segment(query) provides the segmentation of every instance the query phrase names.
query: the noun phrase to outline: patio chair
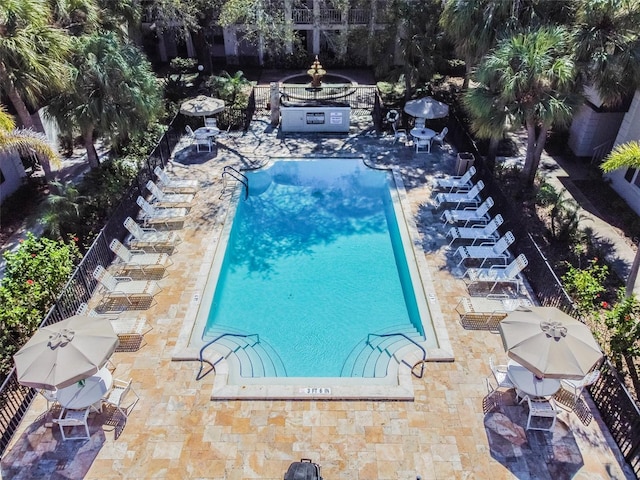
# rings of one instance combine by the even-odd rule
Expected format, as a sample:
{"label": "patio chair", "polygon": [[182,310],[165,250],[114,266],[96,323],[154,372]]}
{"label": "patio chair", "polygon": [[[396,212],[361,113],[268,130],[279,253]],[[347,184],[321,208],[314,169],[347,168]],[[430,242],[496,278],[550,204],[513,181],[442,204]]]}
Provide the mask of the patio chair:
{"label": "patio chair", "polygon": [[153,228],[144,228],[135,222],[131,217],[127,217],[123,223],[125,227],[130,233],[125,241],[131,248],[145,250],[150,249],[154,251],[167,251],[171,252],[181,241],[181,239],[176,232],[168,231],[158,231]]}
{"label": "patio chair", "polygon": [[489,212],[490,208],[492,208],[494,204],[492,197],[488,197],[479,207],[466,207],[462,209],[450,209],[443,212],[440,218],[443,222],[443,224],[461,224],[465,227],[471,224],[487,224],[491,219]]}
{"label": "patio chair", "polygon": [[565,391],[572,395],[573,404],[571,408],[575,408],[576,405],[584,388],[595,383],[599,379],[601,374],[600,370],[596,369],[589,373],[584,377],[580,380],[575,380],[561,379],[561,388]]}
{"label": "patio chair", "polygon": [[426,139],[416,138],[415,141],[416,153],[430,153],[431,145],[431,139]]}
{"label": "patio chair", "polygon": [[129,277],[116,277],[112,275],[102,266],[98,265],[93,272],[93,276],[100,284],[107,298],[116,299],[124,298],[130,306],[134,305],[145,304],[150,305],[152,299],[160,290],[157,282],[146,280],[133,280]]}
{"label": "patio chair", "polygon": [[457,209],[462,205],[471,204],[477,206],[482,202],[482,198],[480,194],[484,187],[484,182],[480,179],[469,191],[460,193],[438,193],[435,198],[435,204],[436,208],[439,208],[443,205],[448,204],[455,204]]}
{"label": "patio chair", "polygon": [[515,238],[511,231],[509,231],[495,243],[491,243],[481,244],[477,246],[459,246],[454,255],[455,256],[459,256],[461,259],[457,265],[458,267],[462,265],[465,260],[470,259],[477,259],[482,260],[480,268],[484,265],[487,260],[494,259],[503,260],[505,264],[510,255],[508,248],[515,240]]}
{"label": "patio chair", "polygon": [[435,142],[443,146],[445,137],[448,132],[448,127],[444,127],[442,131],[434,136],[431,140],[432,144]]}
{"label": "patio chair", "polygon": [[196,193],[199,188],[199,184],[198,180],[180,179],[171,179],[164,170],[157,165],[154,169],[154,173],[157,177],[159,187],[168,192],[185,193]]}
{"label": "patio chair", "polygon": [[144,222],[145,226],[150,225],[162,225],[168,229],[177,224],[182,225],[186,219],[187,211],[185,208],[156,208],[149,204],[143,197],[139,196],[137,199],[137,203],[140,207],[141,211],[138,218]]}
{"label": "patio chair", "polygon": [[[91,409],[89,406],[88,408],[81,410],[62,409],[58,418],[53,419],[54,423],[58,424],[63,441],[70,440],[86,440],[91,438],[88,423],[88,416]],[[65,428],[69,428],[72,432],[75,427],[83,427],[84,435],[79,435],[71,436],[65,433]]]}
{"label": "patio chair", "polygon": [[196,135],[195,140],[197,152],[205,151],[206,146],[206,151],[211,152],[213,143],[211,137],[207,135]]}
{"label": "patio chair", "polygon": [[74,314],[79,315],[85,315],[93,317],[101,317],[108,318],[119,340],[119,344],[115,351],[120,352],[131,352],[139,350],[145,344],[144,335],[153,329],[146,321],[145,316],[140,316],[120,318],[117,316],[101,315],[93,309],[89,309],[87,303],[82,302]]}
{"label": "patio chair", "polygon": [[[113,386],[107,397],[103,401],[104,404],[114,406],[126,419],[139,400],[139,396],[132,387],[132,379],[125,381],[117,379],[113,379]],[[132,395],[136,398],[132,401],[127,403],[127,397]]]}
{"label": "patio chair", "polygon": [[166,253],[147,253],[142,250],[130,250],[126,247],[117,239],[113,239],[110,243],[109,247],[116,255],[123,265],[118,264],[124,271],[131,270],[140,271],[144,275],[160,271],[162,274],[168,266],[172,265],[172,262]]}
{"label": "patio chair", "polygon": [[53,406],[58,403],[57,396],[57,390],[50,390],[42,388],[38,390],[38,394],[39,394],[46,400],[47,404],[47,412],[49,412]]}
{"label": "patio chair", "polygon": [[205,117],[204,121],[204,125],[207,127],[217,127],[217,119],[215,118],[209,117]]}
{"label": "patio chair", "polygon": [[468,191],[474,186],[472,179],[476,172],[476,168],[472,165],[463,176],[450,176],[443,178],[435,178],[431,185],[433,189],[445,190],[450,193]]}
{"label": "patio chair", "polygon": [[499,237],[498,227],[503,224],[503,217],[498,213],[488,224],[484,225],[479,224],[469,227],[451,227],[446,236],[451,238],[449,245],[450,246],[457,240],[467,241],[470,240],[473,246],[477,241],[497,241]]}
{"label": "patio chair", "polygon": [[[526,430],[535,430],[552,431],[556,422],[557,416],[560,412],[553,398],[532,398],[527,395],[522,400],[526,400],[529,407],[529,411]],[[551,418],[551,424],[547,426],[534,425],[534,422],[532,422],[535,417],[542,418]]]}
{"label": "patio chair", "polygon": [[[489,366],[491,371],[491,375],[486,378],[486,382],[489,393],[499,389],[510,389],[515,388],[513,384],[510,380],[507,374],[507,365],[505,364],[496,365],[494,356],[489,356]],[[492,384],[491,379],[495,381],[495,386]]]}
{"label": "patio chair", "polygon": [[149,191],[154,199],[153,204],[154,206],[163,208],[166,207],[179,207],[190,208],[193,202],[194,194],[168,193],[163,192],[152,180],[147,180],[146,187]]}
{"label": "patio chair", "polygon": [[488,283],[493,282],[490,292],[492,292],[497,284],[502,283],[511,283],[516,285],[516,292],[520,293],[520,287],[523,283],[523,279],[521,273],[528,264],[527,258],[524,254],[520,254],[508,265],[495,265],[488,268],[468,268],[464,273],[463,278],[467,278],[470,284],[482,283],[484,282]]}
{"label": "patio chair", "polygon": [[393,122],[391,122],[392,127],[394,131],[394,143],[399,140],[403,143],[407,144],[406,143],[408,139],[407,131],[404,129],[398,129],[397,126],[397,121]]}
{"label": "patio chair", "polygon": [[195,134],[192,128],[188,125],[186,125],[185,128],[186,133],[188,138],[193,139],[195,138]]}

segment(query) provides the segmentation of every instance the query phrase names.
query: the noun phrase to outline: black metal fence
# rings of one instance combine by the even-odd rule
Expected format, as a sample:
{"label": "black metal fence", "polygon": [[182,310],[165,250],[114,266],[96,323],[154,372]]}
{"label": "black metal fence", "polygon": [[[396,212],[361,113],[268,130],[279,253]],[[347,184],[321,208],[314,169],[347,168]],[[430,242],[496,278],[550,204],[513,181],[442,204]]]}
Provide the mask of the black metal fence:
{"label": "black metal fence", "polygon": [[[526,227],[520,220],[521,216],[513,201],[508,200],[489,171],[483,164],[481,155],[460,121],[454,117],[450,124],[450,140],[457,146],[459,151],[468,151],[473,153],[476,159],[475,165],[479,176],[485,184],[485,195],[490,195],[494,200],[493,211],[501,213],[504,219],[502,229],[516,232],[516,240],[510,248],[515,255],[524,253],[529,262],[525,272],[526,277],[541,305],[557,307],[577,319],[581,316],[542,251],[529,234]],[[600,413],[602,418],[636,476],[640,476],[640,409],[627,389],[623,380],[608,358],[601,367],[602,374],[598,381],[589,388],[594,402]]]}
{"label": "black metal fence", "polygon": [[[367,85],[338,85],[330,87],[326,87],[321,90],[313,89],[303,85],[281,84],[280,89],[280,96],[283,104],[312,104],[316,102],[337,102],[347,104],[351,107],[352,113],[356,116],[373,114],[378,96],[378,87]],[[270,86],[255,86],[252,93],[254,98],[256,111],[268,111],[270,107]]]}
{"label": "black metal fence", "polygon": [[[40,326],[50,325],[74,315],[80,304],[89,300],[98,283],[93,277],[93,271],[97,265],[108,266],[115,256],[108,246],[113,237],[123,241],[127,233],[122,221],[128,216],[135,217],[138,211],[136,200],[139,195],[145,196],[145,183],[154,177],[153,171],[156,166],[164,167],[169,159],[172,151],[179,140],[183,126],[179,120],[174,119],[156,147],[142,166],[138,174],[124,194],[121,200],[62,290],[55,303],[45,317]],[[0,455],[3,454],[37,392],[34,389],[20,385],[14,367],[0,387]]]}

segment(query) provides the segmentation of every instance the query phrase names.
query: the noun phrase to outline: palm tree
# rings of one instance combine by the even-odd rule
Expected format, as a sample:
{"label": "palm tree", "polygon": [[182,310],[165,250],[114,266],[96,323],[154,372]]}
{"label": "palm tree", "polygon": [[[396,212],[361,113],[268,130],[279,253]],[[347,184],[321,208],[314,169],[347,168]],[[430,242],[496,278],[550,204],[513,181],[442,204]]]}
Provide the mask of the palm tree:
{"label": "palm tree", "polygon": [[[633,168],[640,169],[640,142],[636,141],[632,141],[627,143],[616,146],[600,166],[600,167],[605,174],[621,168]],[[640,268],[640,244],[639,242],[632,266],[627,279],[625,295],[628,297],[632,296]]]}
{"label": "palm tree", "polygon": [[0,104],[0,152],[16,152],[22,156],[31,156],[36,155],[40,158],[46,158],[52,163],[59,166],[60,160],[58,155],[47,142],[46,138],[42,133],[36,132],[30,129],[16,129],[15,121],[6,111],[4,107]]}
{"label": "palm tree", "polygon": [[636,0],[603,0],[595,2],[579,2],[574,41],[576,61],[584,83],[594,85],[605,105],[612,106],[618,105],[626,98],[633,94],[640,84],[640,28],[640,3]]}
{"label": "palm tree", "polygon": [[465,75],[462,88],[467,90],[472,69],[476,66],[481,59],[496,43],[499,32],[505,33],[504,24],[510,17],[513,2],[509,0],[500,0],[496,1],[482,0],[471,1],[461,0],[447,0],[439,22],[445,33],[453,42],[457,53],[465,60]]}
{"label": "palm tree", "polygon": [[236,102],[238,96],[250,83],[242,71],[238,71],[231,75],[226,71],[222,71],[220,75],[212,77],[209,83],[211,87],[215,89],[217,93],[215,93],[224,100],[228,102],[229,106],[233,106]]}
{"label": "palm tree", "polygon": [[[553,124],[564,125],[569,123],[573,110],[580,100],[576,83],[575,67],[569,49],[570,44],[568,32],[560,27],[543,27],[535,31],[518,34],[501,42],[484,60],[478,68],[476,78],[483,83],[478,86],[485,94],[477,96],[491,106],[492,112],[485,115],[485,119],[478,117],[483,123],[498,124],[505,113],[514,119],[514,125],[524,125],[527,131],[527,147],[523,172],[527,184],[532,185],[545,143],[548,130]],[[499,131],[491,137],[498,136],[505,127],[501,126]]]}
{"label": "palm tree", "polygon": [[147,60],[135,46],[127,43],[123,44],[113,32],[77,37],[72,73],[72,84],[70,88],[54,97],[47,108],[47,114],[56,119],[63,131],[71,131],[74,127],[80,130],[87,153],[87,159],[92,168],[100,165],[94,142],[96,129],[103,132],[112,140],[125,139],[132,133],[143,131],[156,116],[160,108],[160,98],[159,89]]}

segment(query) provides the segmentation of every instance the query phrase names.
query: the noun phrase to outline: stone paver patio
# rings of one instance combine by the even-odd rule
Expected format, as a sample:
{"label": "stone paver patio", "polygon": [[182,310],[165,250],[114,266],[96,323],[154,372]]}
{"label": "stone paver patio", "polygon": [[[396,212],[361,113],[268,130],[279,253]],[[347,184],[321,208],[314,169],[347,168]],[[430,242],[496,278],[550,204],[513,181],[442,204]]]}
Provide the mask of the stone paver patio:
{"label": "stone paver patio", "polygon": [[[454,309],[460,298],[467,295],[465,284],[451,275],[443,231],[428,208],[420,205],[429,199],[428,176],[439,171],[452,172],[455,155],[434,149],[434,153],[415,155],[415,149],[394,143],[391,136],[377,137],[371,130],[354,129],[350,135],[306,136],[283,136],[264,121],[255,120],[249,133],[221,138],[215,152],[183,155],[178,151],[169,171],[182,178],[199,178],[203,187],[181,233],[184,241],[172,255],[173,264],[160,282],[162,289],[153,306],[142,313],[153,328],[145,337],[146,343],[137,353],[119,352],[112,357],[116,378],[134,379],[134,387],[141,399],[125,423],[110,410],[91,416],[91,440],[62,442],[59,432],[44,415],[45,399],[36,399],[2,459],[2,478],[134,479],[153,478],[182,479],[282,479],[290,463],[307,457],[321,465],[324,479],[439,479],[591,479],[634,478],[589,399],[594,418],[579,418],[574,413],[562,412],[553,433],[525,431],[527,409],[514,403],[513,393],[487,396],[488,355],[505,356],[499,336],[490,332],[463,330]],[[172,361],[179,339],[203,289],[201,256],[217,239],[230,196],[219,198],[222,190],[221,171],[226,164],[239,168],[260,165],[271,157],[296,157],[309,155],[348,156],[363,155],[378,166],[396,166],[401,172],[421,238],[421,243],[456,361],[443,363],[428,363],[424,379],[411,378],[415,401],[393,402],[384,401],[296,400],[211,401],[214,373],[196,382],[197,361]]]}

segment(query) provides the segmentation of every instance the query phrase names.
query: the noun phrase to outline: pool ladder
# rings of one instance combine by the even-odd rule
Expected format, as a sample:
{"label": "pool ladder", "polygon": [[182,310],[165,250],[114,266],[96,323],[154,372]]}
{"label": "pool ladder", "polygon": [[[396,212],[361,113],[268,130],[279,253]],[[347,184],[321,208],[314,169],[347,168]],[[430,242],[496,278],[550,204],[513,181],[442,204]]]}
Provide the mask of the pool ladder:
{"label": "pool ladder", "polygon": [[[200,367],[197,375],[195,380],[200,380],[212,371],[214,371],[217,364],[226,357],[222,356],[217,360],[213,363],[208,360],[204,359],[203,354],[205,349],[213,344],[226,337],[238,337],[243,338],[252,337],[256,337],[256,343],[260,343],[259,334],[245,334],[223,333],[207,343],[200,349],[199,354]],[[203,373],[204,362],[211,366],[210,369]]]}
{"label": "pool ladder", "polygon": [[249,195],[249,187],[248,178],[243,174],[239,171],[231,166],[225,166],[223,170],[222,177],[225,180],[221,194],[219,198],[223,197],[227,184],[225,175],[233,178],[239,182],[243,184],[245,191],[245,201]]}
{"label": "pool ladder", "polygon": [[422,358],[420,362],[420,368],[419,373],[415,373],[415,369],[418,363],[412,366],[403,359],[401,362],[408,366],[411,370],[412,375],[418,378],[422,378],[424,374],[424,366],[427,360],[426,361],[427,354],[425,349],[419,344],[414,340],[403,333],[397,333],[381,334],[369,333],[367,337],[366,343],[373,348],[375,348],[371,341],[371,337],[379,337],[383,338],[388,337],[399,336],[404,338],[413,344],[417,347],[422,351]]}

